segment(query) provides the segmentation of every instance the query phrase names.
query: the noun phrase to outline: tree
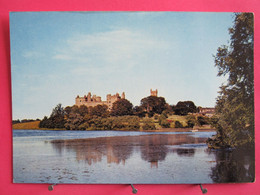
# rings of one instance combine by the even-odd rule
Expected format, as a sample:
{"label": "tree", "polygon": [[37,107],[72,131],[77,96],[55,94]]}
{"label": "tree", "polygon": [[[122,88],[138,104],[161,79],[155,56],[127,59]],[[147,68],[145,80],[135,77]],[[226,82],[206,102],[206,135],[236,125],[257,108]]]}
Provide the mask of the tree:
{"label": "tree", "polygon": [[146,112],[144,110],[141,106],[135,106],[133,109],[133,114],[136,116],[141,117],[145,117]]}
{"label": "tree", "polygon": [[202,116],[198,116],[197,119],[197,121],[200,126],[205,125],[210,123],[209,118],[207,117]]}
{"label": "tree", "polygon": [[220,94],[217,99],[216,108],[216,116],[219,117],[215,121],[215,126],[217,130],[217,136],[213,139],[209,139],[208,142],[211,147],[239,147],[243,146],[254,147],[254,79],[253,66],[254,30],[253,13],[236,13],[234,21],[234,26],[228,30],[231,37],[231,41],[229,46],[223,46],[218,48],[215,58],[215,65],[218,69],[218,76],[228,76],[227,83],[222,85],[220,88]]}
{"label": "tree", "polygon": [[110,116],[109,115],[108,106],[106,105],[98,105],[94,107],[90,107],[89,110],[91,116],[106,117]]}
{"label": "tree", "polygon": [[53,110],[51,114],[49,119],[51,120],[53,124],[53,128],[64,128],[65,121],[64,118],[65,113],[64,109],[61,104],[58,104]]}
{"label": "tree", "polygon": [[64,117],[65,113],[64,109],[61,104],[58,104],[53,110],[50,116],[49,120],[51,120],[53,125],[53,128],[64,128],[65,121]]}
{"label": "tree", "polygon": [[72,112],[69,115],[69,116],[65,124],[64,125],[67,130],[84,130],[83,128],[79,128],[79,127],[84,121],[83,117],[78,113]]}
{"label": "tree", "polygon": [[60,116],[64,116],[64,109],[60,103],[52,110],[52,112],[50,116],[51,117]]}
{"label": "tree", "polygon": [[82,116],[86,116],[84,115],[88,114],[88,110],[87,106],[83,105],[81,105],[78,110],[80,115]]}
{"label": "tree", "polygon": [[165,98],[161,97],[152,96],[148,96],[148,97],[142,99],[141,102],[141,107],[151,116],[153,116],[155,113],[160,114],[166,109],[166,103]]}
{"label": "tree", "polygon": [[170,122],[169,122],[165,119],[167,119],[167,114],[161,114],[159,118],[159,125],[160,125],[164,128],[169,128],[170,126]]}
{"label": "tree", "polygon": [[39,127],[44,128],[64,128],[65,120],[64,118],[65,114],[64,108],[63,108],[61,104],[58,104],[52,111],[52,112],[49,118],[48,118],[45,116],[43,120],[40,122]]}
{"label": "tree", "polygon": [[40,122],[39,127],[42,128],[53,128],[53,124],[51,120],[50,121],[46,115]]}
{"label": "tree", "polygon": [[176,115],[187,115],[189,113],[195,113],[197,112],[197,108],[193,102],[191,101],[179,101],[175,107],[174,106],[174,111]]}
{"label": "tree", "polygon": [[187,123],[187,127],[189,128],[193,128],[195,125],[197,121],[195,116],[193,115],[189,115],[186,117]]}
{"label": "tree", "polygon": [[133,113],[133,104],[129,101],[126,99],[120,99],[115,102],[114,102],[112,107],[111,114],[113,116],[117,116],[132,115]]}
{"label": "tree", "polygon": [[183,128],[183,126],[181,122],[177,120],[175,122],[175,128]]}

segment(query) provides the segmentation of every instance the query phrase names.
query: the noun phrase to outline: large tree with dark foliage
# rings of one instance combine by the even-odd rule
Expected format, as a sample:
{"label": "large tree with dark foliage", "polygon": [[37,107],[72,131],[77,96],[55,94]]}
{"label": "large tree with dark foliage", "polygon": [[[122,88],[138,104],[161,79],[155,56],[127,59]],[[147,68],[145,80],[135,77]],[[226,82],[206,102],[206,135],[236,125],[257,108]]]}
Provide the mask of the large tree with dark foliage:
{"label": "large tree with dark foliage", "polygon": [[65,120],[64,118],[65,114],[64,108],[63,108],[61,104],[58,104],[53,110],[49,118],[45,117],[44,118],[40,123],[39,126],[41,128],[64,128]]}
{"label": "large tree with dark foliage", "polygon": [[179,101],[175,107],[173,109],[176,115],[187,115],[189,113],[195,113],[197,112],[197,108],[193,102],[191,101]]}
{"label": "large tree with dark foliage", "polygon": [[156,114],[161,114],[166,108],[166,102],[164,97],[149,96],[144,98],[141,101],[141,107],[150,115],[148,116],[153,116],[153,114],[158,113]]}
{"label": "large tree with dark foliage", "polygon": [[222,147],[226,148],[229,147],[233,148],[242,146],[253,147],[254,145],[254,77],[253,66],[254,68],[253,59],[254,37],[254,17],[252,13],[235,13],[234,26],[228,30],[231,36],[230,46],[223,46],[218,48],[215,58],[215,66],[219,69],[218,76],[228,76],[227,83],[222,85],[220,88],[220,94],[217,100],[216,109],[217,119],[215,123],[217,134],[215,139],[210,139],[208,142],[211,147]]}
{"label": "large tree with dark foliage", "polygon": [[140,117],[145,117],[146,113],[144,109],[140,106],[135,106],[133,109],[133,115]]}
{"label": "large tree with dark foliage", "polygon": [[132,115],[133,113],[133,104],[129,101],[126,99],[120,99],[113,103],[112,109],[111,111],[111,115],[113,116],[117,116]]}
{"label": "large tree with dark foliage", "polygon": [[103,117],[108,117],[109,115],[108,106],[106,105],[98,105],[96,106],[87,108],[89,109],[90,116],[92,116],[92,117],[94,116],[101,117],[105,118]]}

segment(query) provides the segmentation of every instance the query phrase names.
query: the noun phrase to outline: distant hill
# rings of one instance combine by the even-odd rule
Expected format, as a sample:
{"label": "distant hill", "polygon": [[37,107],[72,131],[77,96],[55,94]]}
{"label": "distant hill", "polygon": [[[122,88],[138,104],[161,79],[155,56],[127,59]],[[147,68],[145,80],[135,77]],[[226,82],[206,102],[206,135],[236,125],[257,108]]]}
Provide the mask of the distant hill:
{"label": "distant hill", "polygon": [[32,121],[34,122],[30,122],[20,123],[14,124],[12,125],[13,129],[40,129],[39,126],[40,121]]}

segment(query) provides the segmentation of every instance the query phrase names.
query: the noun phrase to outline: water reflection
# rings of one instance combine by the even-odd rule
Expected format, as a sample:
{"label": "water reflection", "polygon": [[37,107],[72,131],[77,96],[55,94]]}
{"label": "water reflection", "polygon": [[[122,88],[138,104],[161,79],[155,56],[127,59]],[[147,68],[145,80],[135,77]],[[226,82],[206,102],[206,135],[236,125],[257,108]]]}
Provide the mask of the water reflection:
{"label": "water reflection", "polygon": [[179,156],[194,156],[195,152],[195,149],[193,148],[180,148],[176,149],[176,151]]}
{"label": "water reflection", "polygon": [[[254,152],[242,151],[234,151],[208,150],[205,141],[209,134],[202,132],[200,133],[172,134],[161,134],[130,136],[107,137],[107,132],[101,135],[105,137],[72,140],[68,139],[51,141],[48,136],[41,135],[36,140],[31,137],[15,137],[14,142],[14,178],[15,182],[30,183],[36,182],[55,183],[142,183],[206,183],[232,182],[250,182],[254,180]],[[58,132],[53,132],[54,136],[59,137]],[[68,137],[75,138],[69,135],[67,131]],[[102,132],[98,132],[99,137]]]}
{"label": "water reflection", "polygon": [[243,149],[245,150],[240,150],[228,151],[224,150],[214,151],[209,151],[209,153],[214,152],[216,157],[216,166],[212,168],[212,172],[210,176],[214,182],[218,183],[223,182],[223,183],[228,182],[253,182],[255,177],[255,169],[254,150],[247,150]]}
{"label": "water reflection", "polygon": [[84,139],[62,140],[56,140],[50,141],[56,151],[59,155],[63,155],[63,152],[67,151],[70,152],[72,151],[76,153],[76,161],[84,161],[90,165],[102,161],[103,157],[105,157],[108,164],[114,163],[119,164],[125,164],[126,160],[129,159],[134,152],[141,154],[141,159],[145,161],[150,163],[151,167],[158,167],[158,161],[164,161],[168,153],[172,153],[177,152],[178,155],[183,156],[183,155],[190,156],[194,155],[196,149],[190,148],[171,148],[174,146],[188,143],[193,144],[205,143],[206,138],[193,137],[187,134],[175,134],[171,135],[163,134],[157,134],[153,135],[130,136],[114,137],[110,137],[92,138]]}

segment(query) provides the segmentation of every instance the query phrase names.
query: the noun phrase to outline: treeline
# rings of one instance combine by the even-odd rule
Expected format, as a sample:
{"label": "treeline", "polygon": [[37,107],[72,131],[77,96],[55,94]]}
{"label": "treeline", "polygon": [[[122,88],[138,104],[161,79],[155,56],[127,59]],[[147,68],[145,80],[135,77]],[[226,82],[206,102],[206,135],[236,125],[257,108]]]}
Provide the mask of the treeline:
{"label": "treeline", "polygon": [[12,124],[25,123],[29,122],[40,121],[40,119],[35,119],[37,120],[33,119],[24,119],[20,120],[19,119],[15,120],[12,120]]}
{"label": "treeline", "polygon": [[45,117],[40,123],[39,128],[64,128],[68,130],[112,130],[110,129],[119,130],[136,130],[140,129],[140,118],[136,116],[132,115],[113,116],[113,111],[109,112],[107,105],[98,105],[94,107],[87,107],[83,105],[79,107],[75,105],[71,107],[67,107],[64,109],[59,103],[53,110],[50,117]]}
{"label": "treeline", "polygon": [[[159,124],[163,128],[170,128],[172,121],[167,120],[169,114],[186,115],[189,113],[195,113],[199,110],[192,101],[178,102],[177,106],[172,106],[168,105],[163,97],[149,96],[142,99],[140,106],[133,107],[132,103],[126,99],[120,99],[114,103],[110,112],[106,105],[98,105],[94,107],[88,107],[84,105],[78,106],[68,106],[64,108],[59,104],[54,108],[50,116],[50,117],[45,116],[38,127],[43,128],[47,128],[54,129],[58,128],[70,130],[137,130],[141,129],[146,130],[151,130],[156,129],[155,122]],[[191,117],[188,121],[187,125],[185,126],[178,121],[173,121],[175,122],[174,126],[178,128],[187,127],[192,127],[196,124],[198,124],[197,119]]]}
{"label": "treeline", "polygon": [[158,119],[158,123],[161,127],[166,128],[172,127],[177,128],[193,128],[194,126],[198,126],[209,125],[213,124],[215,120],[214,117],[210,118],[206,116],[198,115],[187,114],[185,117],[185,124],[182,122],[178,120],[169,120],[168,117],[169,116],[173,114],[166,111],[163,111],[161,115],[157,116],[156,114],[154,118],[154,120]]}

